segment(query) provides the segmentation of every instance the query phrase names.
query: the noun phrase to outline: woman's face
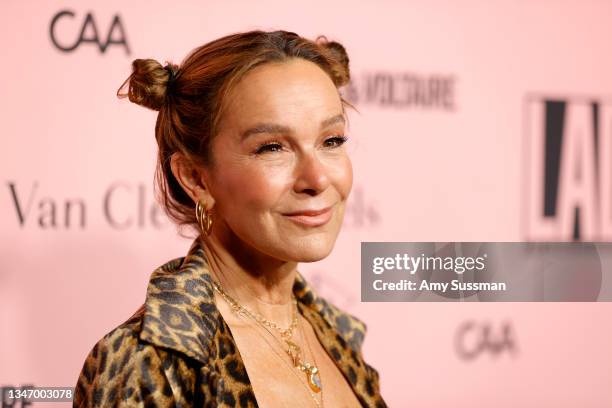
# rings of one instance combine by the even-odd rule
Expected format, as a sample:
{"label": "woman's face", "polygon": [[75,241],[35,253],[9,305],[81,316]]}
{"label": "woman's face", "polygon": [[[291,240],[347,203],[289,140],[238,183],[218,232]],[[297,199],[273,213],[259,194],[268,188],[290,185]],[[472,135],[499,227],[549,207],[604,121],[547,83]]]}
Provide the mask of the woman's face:
{"label": "woman's face", "polygon": [[[327,74],[314,63],[296,58],[287,62],[263,64],[249,71],[234,87],[226,100],[226,107],[219,124],[219,132],[211,144],[214,165],[210,171],[207,184],[214,201],[214,218],[213,233],[239,240],[240,245],[282,261],[309,262],[322,259],[331,252],[342,223],[346,201],[352,187],[352,165],[344,145],[345,127],[343,108],[337,89]],[[328,210],[320,215],[298,215],[299,212]]]}

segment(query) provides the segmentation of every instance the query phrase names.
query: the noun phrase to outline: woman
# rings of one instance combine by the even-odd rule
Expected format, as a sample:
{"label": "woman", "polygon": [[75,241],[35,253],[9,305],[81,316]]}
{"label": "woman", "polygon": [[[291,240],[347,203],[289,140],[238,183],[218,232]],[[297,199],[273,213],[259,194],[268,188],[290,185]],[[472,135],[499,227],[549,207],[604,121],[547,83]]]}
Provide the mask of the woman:
{"label": "woman", "polygon": [[162,265],[153,272],[144,305],[131,318],[106,335],[92,349],[85,362],[76,387],[74,406],[149,406],[332,407],[386,407],[379,391],[378,373],[363,361],[361,348],[366,326],[317,296],[297,270],[297,263],[319,261],[330,253],[339,232],[352,182],[352,166],[345,148],[345,103],[338,90],[349,81],[348,57],[342,45],[321,38],[314,42],[287,31],[252,31],[223,37],[194,50],[179,67],[168,63],[164,68],[154,60],[134,60],[127,95],[131,101],[159,111],[155,130],[159,151],[156,179],[165,210],[179,226],[197,226],[199,232],[187,255]]}

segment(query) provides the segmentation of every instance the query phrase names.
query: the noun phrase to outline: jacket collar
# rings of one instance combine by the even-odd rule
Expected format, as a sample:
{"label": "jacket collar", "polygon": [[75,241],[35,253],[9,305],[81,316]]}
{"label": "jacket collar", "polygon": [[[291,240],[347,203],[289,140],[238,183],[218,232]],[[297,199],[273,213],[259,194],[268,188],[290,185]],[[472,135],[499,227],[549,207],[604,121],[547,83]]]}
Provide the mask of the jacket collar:
{"label": "jacket collar", "polygon": [[[219,328],[223,323],[222,317],[215,304],[211,274],[205,254],[199,239],[195,239],[186,256],[171,260],[154,270],[148,286],[140,338],[150,343],[178,351],[204,364],[216,356],[214,340]],[[354,317],[341,312],[316,294],[298,271],[293,289],[300,310],[315,328],[321,327],[321,319],[325,322],[324,326],[341,336],[344,341],[356,351],[360,349],[365,332],[365,325]]]}

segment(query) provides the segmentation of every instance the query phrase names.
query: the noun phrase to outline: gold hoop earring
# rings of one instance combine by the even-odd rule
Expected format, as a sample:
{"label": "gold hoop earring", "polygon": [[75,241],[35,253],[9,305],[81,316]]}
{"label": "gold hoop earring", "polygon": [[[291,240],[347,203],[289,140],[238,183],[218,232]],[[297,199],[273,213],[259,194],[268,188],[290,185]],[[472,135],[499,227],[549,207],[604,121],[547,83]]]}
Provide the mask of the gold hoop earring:
{"label": "gold hoop earring", "polygon": [[213,220],[212,219],[211,212],[206,210],[205,205],[203,205],[201,201],[198,200],[195,207],[196,217],[201,231],[207,235],[207,236],[211,234]]}

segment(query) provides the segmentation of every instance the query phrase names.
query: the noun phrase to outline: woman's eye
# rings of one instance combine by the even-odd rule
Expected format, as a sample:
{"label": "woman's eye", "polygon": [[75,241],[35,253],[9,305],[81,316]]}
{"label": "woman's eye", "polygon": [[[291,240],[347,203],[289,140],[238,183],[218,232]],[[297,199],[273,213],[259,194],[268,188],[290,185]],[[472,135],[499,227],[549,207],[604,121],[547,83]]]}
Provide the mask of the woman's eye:
{"label": "woman's eye", "polygon": [[267,152],[272,152],[281,151],[282,149],[282,145],[278,143],[266,143],[262,145],[256,150],[256,154],[261,154]]}
{"label": "woman's eye", "polygon": [[324,143],[326,147],[338,147],[345,143],[348,139],[346,136],[337,136],[326,139]]}
{"label": "woman's eye", "polygon": [[[283,149],[283,145],[278,142],[266,142],[258,147],[254,153],[258,155],[270,152],[281,152]],[[345,136],[341,135],[328,138],[324,142],[324,146],[330,148],[335,148],[339,147],[349,139]]]}

